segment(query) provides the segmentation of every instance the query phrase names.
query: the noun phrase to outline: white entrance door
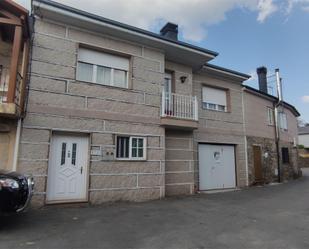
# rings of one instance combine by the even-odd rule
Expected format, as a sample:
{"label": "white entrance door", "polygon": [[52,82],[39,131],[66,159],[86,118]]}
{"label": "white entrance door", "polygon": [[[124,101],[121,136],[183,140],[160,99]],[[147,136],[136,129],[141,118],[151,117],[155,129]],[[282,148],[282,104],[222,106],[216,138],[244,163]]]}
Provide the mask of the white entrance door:
{"label": "white entrance door", "polygon": [[199,144],[199,189],[202,190],[233,188],[236,186],[235,167],[235,161],[234,146],[224,145],[219,145]]}
{"label": "white entrance door", "polygon": [[50,160],[48,172],[47,191],[47,202],[63,202],[86,201],[87,195],[87,182],[88,160],[88,137],[84,136],[66,135],[53,135],[52,140],[50,154]]}

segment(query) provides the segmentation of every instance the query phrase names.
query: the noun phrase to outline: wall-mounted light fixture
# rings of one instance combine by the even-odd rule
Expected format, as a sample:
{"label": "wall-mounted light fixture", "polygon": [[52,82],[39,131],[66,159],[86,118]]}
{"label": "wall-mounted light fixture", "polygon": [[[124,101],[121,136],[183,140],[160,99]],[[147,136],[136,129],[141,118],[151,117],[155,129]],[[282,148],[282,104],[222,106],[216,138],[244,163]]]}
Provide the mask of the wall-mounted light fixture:
{"label": "wall-mounted light fixture", "polygon": [[182,76],[180,77],[181,83],[184,83],[186,81],[187,77],[188,76]]}

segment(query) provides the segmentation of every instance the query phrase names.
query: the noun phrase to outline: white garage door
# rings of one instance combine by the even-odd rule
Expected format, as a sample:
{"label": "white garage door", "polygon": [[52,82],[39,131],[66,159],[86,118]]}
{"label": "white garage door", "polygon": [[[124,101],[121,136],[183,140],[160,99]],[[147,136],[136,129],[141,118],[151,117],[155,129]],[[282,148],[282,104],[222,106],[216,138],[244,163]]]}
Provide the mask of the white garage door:
{"label": "white garage door", "polygon": [[234,146],[226,145],[219,145],[199,144],[199,189],[202,190],[233,188],[236,186],[235,173],[235,161]]}

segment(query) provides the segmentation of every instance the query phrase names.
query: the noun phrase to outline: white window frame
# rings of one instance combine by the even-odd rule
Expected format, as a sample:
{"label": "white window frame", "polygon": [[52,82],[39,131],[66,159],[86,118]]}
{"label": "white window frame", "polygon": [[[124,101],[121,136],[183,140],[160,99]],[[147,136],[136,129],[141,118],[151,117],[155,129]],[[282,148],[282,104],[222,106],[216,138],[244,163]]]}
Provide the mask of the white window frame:
{"label": "white window frame", "polygon": [[[203,86],[202,87],[202,108],[208,110],[222,112],[227,112],[227,108],[228,102],[227,94],[228,94],[226,89],[222,89],[206,85],[205,85]],[[203,91],[204,88],[211,88],[215,90],[221,91],[225,93],[225,105],[214,103],[208,102],[204,100],[204,96]],[[224,107],[224,110],[220,110],[219,107],[219,106]],[[214,108],[209,107],[211,106],[214,106]]]}
{"label": "white window frame", "polygon": [[270,107],[267,107],[267,119],[268,125],[273,126],[274,124],[274,109]]}
{"label": "white window frame", "polygon": [[[122,68],[111,67],[107,65],[102,65],[91,63],[87,61],[84,61],[78,58],[77,62],[76,73],[76,80],[79,81],[91,83],[93,83],[105,86],[110,86],[120,88],[125,88],[127,89],[129,85],[129,71],[130,67],[126,70]],[[99,66],[111,69],[111,75],[110,84],[106,84],[98,82],[97,81],[97,67]],[[79,63],[91,65],[92,67],[92,77],[91,81],[86,81],[79,78]],[[125,85],[124,87],[115,85],[114,78],[114,70],[118,70],[126,72],[125,73],[125,77],[126,77],[125,81]],[[86,49],[88,50],[103,54],[110,54],[110,55],[122,58],[124,58],[128,59],[130,65],[130,59],[123,56],[116,55],[111,53],[96,51],[97,50]]]}
{"label": "white window frame", "polygon": [[[117,153],[115,153],[116,155],[116,160],[130,160],[137,161],[146,160],[147,144],[147,139],[146,137],[134,136],[118,135],[116,138],[116,152],[117,150],[117,143],[118,137],[128,137],[129,139],[129,157],[125,158],[120,157],[122,158],[117,157]],[[143,157],[133,157],[132,154],[132,140],[134,139],[143,139]],[[137,148],[137,156],[138,154],[138,146]]]}
{"label": "white window frame", "polygon": [[[205,109],[213,111],[223,112],[227,112],[227,106],[216,104],[202,101],[202,105],[203,109]],[[224,107],[224,110],[220,110],[219,107],[220,106]],[[212,108],[209,106],[214,105],[215,108]]]}
{"label": "white window frame", "polygon": [[281,130],[285,131],[289,130],[288,129],[287,114],[284,112],[279,112],[278,115],[279,126]]}

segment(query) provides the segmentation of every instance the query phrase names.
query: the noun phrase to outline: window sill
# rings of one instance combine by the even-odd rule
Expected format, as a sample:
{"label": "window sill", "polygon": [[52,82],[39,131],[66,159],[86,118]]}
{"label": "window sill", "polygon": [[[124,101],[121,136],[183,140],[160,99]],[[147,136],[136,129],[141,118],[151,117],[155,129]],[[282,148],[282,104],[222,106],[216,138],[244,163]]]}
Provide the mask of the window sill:
{"label": "window sill", "polygon": [[148,160],[146,159],[127,159],[115,158],[115,161],[124,162],[144,162]]}
{"label": "window sill", "polygon": [[230,113],[230,111],[223,111],[210,109],[202,107],[202,110],[212,111],[213,112],[226,113]]}
{"label": "window sill", "polygon": [[77,82],[89,84],[91,84],[104,87],[115,89],[124,90],[132,90],[128,87],[123,87],[108,85],[102,84],[95,82],[85,81],[77,79],[74,80]]}

